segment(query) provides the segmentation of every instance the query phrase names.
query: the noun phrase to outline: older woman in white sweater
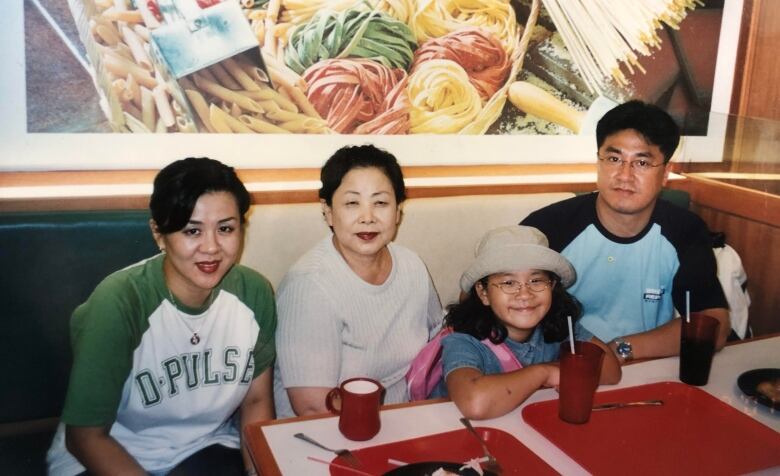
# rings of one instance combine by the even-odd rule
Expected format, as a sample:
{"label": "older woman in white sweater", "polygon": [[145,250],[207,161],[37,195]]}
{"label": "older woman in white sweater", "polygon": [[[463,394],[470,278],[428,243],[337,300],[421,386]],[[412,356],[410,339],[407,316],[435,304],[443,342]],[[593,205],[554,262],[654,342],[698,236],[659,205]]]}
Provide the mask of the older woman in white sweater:
{"label": "older woman in white sweater", "polygon": [[401,170],[394,156],[371,145],[343,147],[326,162],[321,171],[322,187],[319,192],[325,219],[333,233],[313,247],[289,270],[279,286],[277,300],[279,322],[276,337],[278,358],[274,386],[277,417],[326,412],[325,397],[329,390],[348,378],[360,376],[374,378],[386,388],[384,403],[396,403],[409,400],[404,377],[411,361],[441,324],[442,308],[429,274],[422,260],[413,252],[392,242],[401,216],[400,204],[405,198],[405,189]]}

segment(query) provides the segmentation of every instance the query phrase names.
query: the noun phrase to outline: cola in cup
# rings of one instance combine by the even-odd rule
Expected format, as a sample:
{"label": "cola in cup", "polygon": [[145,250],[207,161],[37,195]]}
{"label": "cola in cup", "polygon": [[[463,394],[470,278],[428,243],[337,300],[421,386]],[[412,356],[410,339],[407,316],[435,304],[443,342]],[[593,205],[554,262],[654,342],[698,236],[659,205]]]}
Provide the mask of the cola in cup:
{"label": "cola in cup", "polygon": [[715,318],[699,312],[692,312],[689,319],[682,317],[681,328],[679,377],[682,382],[692,385],[701,386],[707,384],[715,348],[720,322]]}

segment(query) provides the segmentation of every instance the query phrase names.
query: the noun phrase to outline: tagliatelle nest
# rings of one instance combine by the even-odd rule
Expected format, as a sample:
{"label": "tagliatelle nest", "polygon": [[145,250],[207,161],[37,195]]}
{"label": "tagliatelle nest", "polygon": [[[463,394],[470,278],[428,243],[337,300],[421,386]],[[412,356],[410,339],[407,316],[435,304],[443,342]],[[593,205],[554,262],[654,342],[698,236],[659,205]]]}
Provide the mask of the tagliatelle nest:
{"label": "tagliatelle nest", "polygon": [[479,92],[471,83],[467,74],[460,65],[450,60],[442,59],[435,59],[421,63],[410,77],[408,92],[411,104],[410,119],[412,133],[456,133],[475,121],[482,110],[482,104]]}
{"label": "tagliatelle nest", "polygon": [[432,38],[440,37],[463,28],[472,27],[477,27],[494,34],[502,43],[510,55],[517,45],[517,25],[514,10],[508,0],[420,0],[410,23],[412,30],[420,43]]}
{"label": "tagliatelle nest", "polygon": [[411,64],[414,50],[417,46],[411,31],[405,24],[388,15],[379,12],[356,9],[349,9],[339,13],[325,10],[317,14],[307,23],[299,26],[292,33],[284,55],[285,62],[292,69],[300,74],[320,60],[351,57],[362,58],[370,58],[388,67],[408,69]]}
{"label": "tagliatelle nest", "polygon": [[409,127],[405,90],[407,75],[403,69],[392,69],[370,60],[358,59],[342,60],[336,59],[321,61],[306,71],[303,79],[309,84],[307,96],[316,109],[327,121],[330,128],[341,133],[376,134],[406,134]]}
{"label": "tagliatelle nest", "polygon": [[449,59],[460,65],[467,73],[470,81],[478,90],[482,99],[486,100],[495,94],[506,81],[512,65],[509,56],[500,43],[492,34],[481,29],[469,27],[453,32],[438,38],[431,39],[422,44],[417,50],[412,68],[413,72],[427,62],[434,59]]}

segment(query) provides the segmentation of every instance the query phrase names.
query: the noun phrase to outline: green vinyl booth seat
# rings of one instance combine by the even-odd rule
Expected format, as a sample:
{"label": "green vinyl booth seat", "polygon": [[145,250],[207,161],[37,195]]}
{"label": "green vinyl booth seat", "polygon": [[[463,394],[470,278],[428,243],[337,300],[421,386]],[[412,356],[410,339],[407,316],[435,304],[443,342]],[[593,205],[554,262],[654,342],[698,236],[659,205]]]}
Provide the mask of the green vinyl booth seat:
{"label": "green vinyl booth seat", "polygon": [[22,474],[45,474],[45,453],[50,443],[56,421],[61,412],[72,359],[69,340],[69,319],[74,309],[86,299],[101,280],[111,273],[154,254],[157,250],[148,225],[149,215],[145,210],[118,210],[81,212],[28,212],[0,213],[0,314],[0,375],[4,375],[4,382],[0,388],[0,473],[5,475]]}

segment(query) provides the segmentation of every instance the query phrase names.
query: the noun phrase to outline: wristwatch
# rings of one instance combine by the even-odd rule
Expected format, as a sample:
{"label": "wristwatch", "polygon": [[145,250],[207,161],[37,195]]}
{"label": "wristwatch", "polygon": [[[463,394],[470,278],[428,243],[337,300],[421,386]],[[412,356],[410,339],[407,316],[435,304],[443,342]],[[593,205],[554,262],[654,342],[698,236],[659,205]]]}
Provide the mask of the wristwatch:
{"label": "wristwatch", "polygon": [[633,355],[632,346],[630,342],[626,341],[621,338],[616,338],[612,340],[615,344],[615,350],[617,354],[623,361],[627,362],[633,359]]}

